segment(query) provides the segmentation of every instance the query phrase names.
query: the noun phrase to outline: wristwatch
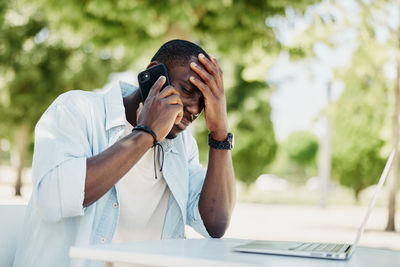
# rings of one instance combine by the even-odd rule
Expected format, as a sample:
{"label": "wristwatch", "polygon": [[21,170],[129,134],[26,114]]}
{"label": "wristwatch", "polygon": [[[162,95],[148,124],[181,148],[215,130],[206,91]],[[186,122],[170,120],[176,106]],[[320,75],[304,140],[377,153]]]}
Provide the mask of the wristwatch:
{"label": "wristwatch", "polygon": [[210,134],[208,136],[208,145],[213,148],[217,149],[226,150],[230,150],[234,148],[234,137],[232,133],[228,133],[228,136],[226,140],[224,141],[217,141],[213,139],[212,138]]}

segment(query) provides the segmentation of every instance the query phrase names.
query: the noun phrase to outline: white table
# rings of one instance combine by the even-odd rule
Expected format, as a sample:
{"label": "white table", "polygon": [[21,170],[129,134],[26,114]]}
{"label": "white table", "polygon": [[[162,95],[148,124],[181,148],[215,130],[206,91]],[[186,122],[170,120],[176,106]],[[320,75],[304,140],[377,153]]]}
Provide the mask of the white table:
{"label": "white table", "polygon": [[346,261],[293,257],[232,252],[231,248],[236,245],[249,241],[241,239],[178,239],[176,240],[167,240],[100,245],[84,247],[72,247],[70,250],[70,256],[74,258],[80,258],[112,262],[122,262],[138,264],[142,264],[150,266],[192,266],[216,266],[220,267],[229,266],[252,266],[256,265],[273,266],[294,266],[298,267],[307,266],[324,267],[322,266],[337,267],[345,266],[354,267],[383,267],[400,266],[400,251],[368,248],[359,247],[350,260]]}

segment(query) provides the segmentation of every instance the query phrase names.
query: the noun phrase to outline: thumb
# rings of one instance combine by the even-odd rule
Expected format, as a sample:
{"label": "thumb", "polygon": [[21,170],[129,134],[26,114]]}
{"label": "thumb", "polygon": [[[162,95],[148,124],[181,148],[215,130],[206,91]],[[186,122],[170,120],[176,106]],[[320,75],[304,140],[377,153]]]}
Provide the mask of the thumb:
{"label": "thumb", "polygon": [[143,103],[141,102],[140,101],[138,109],[136,111],[136,120],[138,123],[139,117],[143,109]]}
{"label": "thumb", "polygon": [[178,113],[174,123],[175,125],[178,124],[179,124],[183,117],[183,111],[181,110],[180,109],[179,113]]}

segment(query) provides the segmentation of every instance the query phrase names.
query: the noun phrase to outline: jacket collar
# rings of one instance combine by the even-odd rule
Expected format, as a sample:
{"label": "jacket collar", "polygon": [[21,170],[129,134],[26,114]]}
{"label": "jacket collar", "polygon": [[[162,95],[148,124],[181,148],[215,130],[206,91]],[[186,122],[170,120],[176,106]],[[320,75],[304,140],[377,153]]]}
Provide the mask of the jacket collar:
{"label": "jacket collar", "polygon": [[125,110],[123,103],[123,97],[124,97],[134,92],[137,88],[130,84],[120,81],[113,84],[105,93],[105,106],[106,120],[105,125],[107,131],[114,127],[121,126],[125,126],[126,121]]}

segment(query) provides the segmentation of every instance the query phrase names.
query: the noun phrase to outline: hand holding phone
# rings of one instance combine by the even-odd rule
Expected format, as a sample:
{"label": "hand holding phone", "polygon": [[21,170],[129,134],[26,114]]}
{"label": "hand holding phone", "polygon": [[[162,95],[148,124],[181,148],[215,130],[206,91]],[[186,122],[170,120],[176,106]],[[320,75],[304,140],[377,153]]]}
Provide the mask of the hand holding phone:
{"label": "hand holding phone", "polygon": [[[141,112],[137,113],[137,125],[145,125],[150,128],[155,132],[159,142],[164,139],[171,130],[174,125],[179,123],[183,116],[183,104],[178,92],[170,83],[166,67],[162,64],[158,64],[138,74],[139,89],[142,97],[143,106],[140,109]],[[165,80],[160,77],[165,76]]]}
{"label": "hand holding phone", "polygon": [[170,85],[169,77],[168,74],[166,66],[164,64],[160,63],[160,64],[154,66],[139,73],[138,76],[138,82],[142,100],[143,103],[146,99],[151,89],[160,76],[164,76],[166,77],[166,81],[163,86],[161,90]]}

